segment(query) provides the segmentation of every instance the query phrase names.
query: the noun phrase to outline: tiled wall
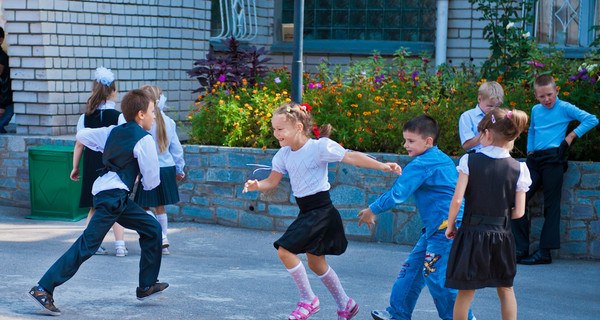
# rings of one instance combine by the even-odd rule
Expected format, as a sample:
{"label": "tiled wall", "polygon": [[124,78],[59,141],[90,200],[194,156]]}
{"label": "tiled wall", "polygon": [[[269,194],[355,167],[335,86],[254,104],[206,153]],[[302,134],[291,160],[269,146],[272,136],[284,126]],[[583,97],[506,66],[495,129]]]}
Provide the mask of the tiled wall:
{"label": "tiled wall", "polygon": [[193,67],[193,62],[205,56],[209,48],[210,26],[210,0],[109,0],[75,1],[53,0],[3,0],[3,8],[6,27],[14,94],[17,134],[59,135],[74,133],[77,119],[85,109],[85,104],[90,95],[94,68],[104,66],[114,71],[121,96],[127,91],[145,84],[157,84],[166,92],[170,114],[177,119],[184,119],[195,97],[191,92],[196,86],[197,81],[189,78],[185,72]]}
{"label": "tiled wall", "polygon": [[[166,206],[171,220],[220,224],[235,227],[283,231],[296,217],[298,211],[286,176],[277,188],[267,192],[253,192],[242,194],[243,185],[253,167],[246,164],[257,163],[269,165],[276,150],[189,145],[185,145],[186,177],[179,185],[181,201],[176,205]],[[412,199],[379,216],[378,224],[371,231],[365,226],[358,227],[356,214],[393,185],[395,175],[374,170],[359,168],[343,163],[329,165],[329,174],[332,200],[342,216],[348,238],[369,241],[380,241],[404,244],[414,244],[418,238],[422,226],[414,203]],[[569,169],[565,175],[562,200],[561,233],[562,247],[559,251],[558,256],[600,259],[600,163],[570,162]],[[29,207],[29,174],[27,156],[29,147],[39,145],[74,145],[73,139],[2,135],[0,139],[0,205],[9,206]],[[541,200],[542,196],[540,191],[531,204],[533,248],[537,246],[543,220]],[[375,154],[379,160],[396,162],[403,166],[410,161],[410,157],[391,154]],[[77,199],[64,199],[64,201],[77,201]],[[68,171],[64,179],[68,179]]]}

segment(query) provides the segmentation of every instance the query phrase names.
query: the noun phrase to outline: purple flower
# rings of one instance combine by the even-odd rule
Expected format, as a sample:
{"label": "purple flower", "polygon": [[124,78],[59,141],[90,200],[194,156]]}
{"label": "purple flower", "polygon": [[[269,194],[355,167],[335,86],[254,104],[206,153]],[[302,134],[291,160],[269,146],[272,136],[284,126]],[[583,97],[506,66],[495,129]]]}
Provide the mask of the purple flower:
{"label": "purple flower", "polygon": [[581,75],[587,73],[587,69],[586,68],[582,68],[580,72],[578,73]]}
{"label": "purple flower", "polygon": [[322,87],[321,83],[317,83],[314,85],[318,88],[322,88]]}
{"label": "purple flower", "polygon": [[538,67],[544,67],[544,65],[540,63],[537,63],[536,61],[535,66]]}
{"label": "purple flower", "polygon": [[584,75],[580,78],[583,80],[587,80],[589,77],[586,75]]}
{"label": "purple flower", "polygon": [[594,78],[592,78],[589,80],[593,83],[597,80]]}
{"label": "purple flower", "polygon": [[413,79],[417,77],[420,72],[418,71],[416,71],[412,73],[412,77]]}
{"label": "purple flower", "polygon": [[314,88],[314,84],[312,83],[311,82],[308,86],[309,89],[313,89]]}
{"label": "purple flower", "polygon": [[527,61],[526,63],[530,65],[534,64],[534,62],[532,61]]}
{"label": "purple flower", "polygon": [[366,71],[364,69],[362,70],[361,71],[361,75],[364,75],[362,76],[366,75]]}
{"label": "purple flower", "polygon": [[324,58],[322,57],[321,56],[320,61],[324,61]]}
{"label": "purple flower", "polygon": [[224,93],[227,95],[230,93],[229,89],[228,91],[227,89]]}
{"label": "purple flower", "polygon": [[579,78],[576,76],[572,76],[568,79],[571,81],[575,81]]}
{"label": "purple flower", "polygon": [[274,80],[275,83],[281,83],[281,79],[278,77],[277,76]]}
{"label": "purple flower", "polygon": [[226,76],[225,75],[221,75],[218,79],[220,82],[224,82],[226,80]]}

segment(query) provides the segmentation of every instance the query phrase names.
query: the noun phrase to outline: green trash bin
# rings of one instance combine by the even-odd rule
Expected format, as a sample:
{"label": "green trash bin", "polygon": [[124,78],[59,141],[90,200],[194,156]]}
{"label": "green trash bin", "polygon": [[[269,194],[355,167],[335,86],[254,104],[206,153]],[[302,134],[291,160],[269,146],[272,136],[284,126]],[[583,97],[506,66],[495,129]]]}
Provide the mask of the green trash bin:
{"label": "green trash bin", "polygon": [[43,145],[28,148],[31,213],[32,214],[25,218],[47,220],[77,221],[86,217],[90,208],[79,208],[79,203],[81,188],[81,181],[73,181],[69,178],[72,169],[74,146],[67,146]]}

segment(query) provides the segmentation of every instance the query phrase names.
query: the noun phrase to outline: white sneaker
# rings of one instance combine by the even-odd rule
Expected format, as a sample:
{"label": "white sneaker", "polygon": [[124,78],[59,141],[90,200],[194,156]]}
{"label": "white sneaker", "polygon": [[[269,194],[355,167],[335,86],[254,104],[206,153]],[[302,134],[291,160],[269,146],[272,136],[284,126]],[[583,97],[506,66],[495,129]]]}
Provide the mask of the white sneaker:
{"label": "white sneaker", "polygon": [[371,312],[371,316],[376,320],[388,320],[392,319],[392,318],[388,311],[384,310],[374,310],[372,311]]}
{"label": "white sneaker", "polygon": [[167,248],[171,245],[170,244],[167,238],[163,238],[162,241],[162,248]]}
{"label": "white sneaker", "polygon": [[169,255],[170,253],[168,249],[169,248],[163,248],[162,250],[162,254],[165,255]]}
{"label": "white sneaker", "polygon": [[116,250],[116,256],[119,257],[123,257],[128,255],[128,249],[125,247],[117,247]]}
{"label": "white sneaker", "polygon": [[100,246],[95,253],[95,255],[107,255],[108,253],[108,252],[104,247]]}

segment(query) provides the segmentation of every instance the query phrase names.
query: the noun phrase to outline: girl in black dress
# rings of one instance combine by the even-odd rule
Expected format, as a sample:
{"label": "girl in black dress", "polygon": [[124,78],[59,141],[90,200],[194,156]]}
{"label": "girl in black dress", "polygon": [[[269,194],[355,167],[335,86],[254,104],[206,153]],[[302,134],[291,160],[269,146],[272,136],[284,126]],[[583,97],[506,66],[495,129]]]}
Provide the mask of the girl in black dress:
{"label": "girl in black dress", "polygon": [[[121,113],[114,109],[116,104],[117,90],[114,75],[111,70],[103,67],[98,67],[95,72],[93,86],[91,95],[87,102],[87,106],[86,113],[80,116],[77,126],[77,131],[86,128],[94,128],[105,127],[118,124],[118,118]],[[102,157],[102,153],[85,148],[81,144],[77,144],[74,151],[73,164],[73,170],[71,174],[71,179],[76,181],[79,180],[79,162],[83,153],[83,179],[79,207],[83,208],[90,207],[87,220],[88,223],[94,213],[92,190],[93,183],[98,177],[97,170],[103,168]],[[116,256],[121,257],[127,255],[128,251],[125,245],[124,238],[124,228],[116,223],[112,226],[115,237],[115,246]],[[108,254],[107,250],[101,245],[95,254]]]}
{"label": "girl in black dress", "polygon": [[[501,304],[502,319],[517,319],[517,306],[513,288],[513,280],[516,273],[515,241],[510,226],[510,220],[524,216],[526,192],[532,182],[526,164],[511,158],[509,152],[512,148],[514,141],[526,127],[528,117],[526,113],[515,109],[493,108],[481,121],[478,126],[482,148],[476,153],[463,155],[458,166],[459,176],[450,208],[446,236],[453,241],[447,268],[446,287],[458,289],[453,315],[454,319],[467,319],[468,311],[476,289],[487,287],[496,287]],[[455,219],[465,198],[464,216],[460,228],[456,227]]]}

